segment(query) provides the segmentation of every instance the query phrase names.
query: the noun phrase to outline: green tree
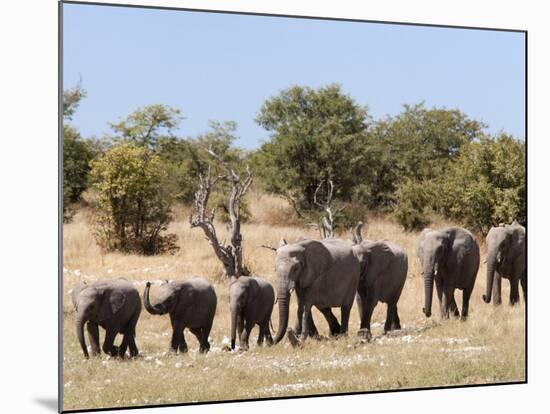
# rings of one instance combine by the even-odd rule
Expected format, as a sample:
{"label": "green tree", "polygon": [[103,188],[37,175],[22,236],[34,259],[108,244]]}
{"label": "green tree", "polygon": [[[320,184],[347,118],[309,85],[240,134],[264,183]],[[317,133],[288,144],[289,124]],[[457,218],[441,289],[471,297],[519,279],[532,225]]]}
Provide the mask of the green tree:
{"label": "green tree", "polygon": [[509,223],[515,220],[526,225],[526,181],[525,146],[524,142],[505,134],[500,134],[495,138],[483,135],[479,140],[464,145],[459,156],[449,167],[449,172],[445,178],[440,177],[434,181],[441,195],[435,206],[445,216],[461,221],[474,230],[486,233],[491,227],[503,222]]}
{"label": "green tree", "polygon": [[117,135],[114,137],[115,141],[132,142],[156,151],[159,139],[169,137],[173,137],[173,129],[177,127],[182,118],[180,110],[166,105],[158,104],[152,104],[137,109],[125,118],[116,123],[111,123],[110,125]]}
{"label": "green tree", "polygon": [[167,227],[172,219],[170,208],[173,200],[165,185],[167,174],[160,157],[147,148],[131,143],[123,143],[110,150],[100,158],[93,161],[91,174],[94,181],[94,186],[98,193],[97,210],[95,229],[96,240],[101,247],[108,251],[115,250],[149,255],[176,251],[176,234],[166,234]]}
{"label": "green tree", "polygon": [[360,181],[361,173],[369,164],[364,155],[364,149],[369,118],[367,108],[359,105],[349,96],[344,94],[339,85],[329,85],[318,89],[296,86],[283,90],[280,94],[269,99],[263,104],[256,119],[257,123],[271,133],[271,137],[252,158],[256,174],[266,190],[295,198],[304,208],[314,208],[314,194],[321,180],[333,179],[335,189],[335,198],[347,200],[351,199],[353,187]]}
{"label": "green tree", "polygon": [[89,162],[97,155],[93,145],[89,140],[84,140],[77,129],[69,122],[72,118],[82,99],[86,96],[86,92],[79,83],[76,87],[64,91],[63,96],[63,216],[65,221],[69,221],[73,214],[73,210],[70,205],[80,200],[82,194],[88,187],[88,179],[90,168]]}

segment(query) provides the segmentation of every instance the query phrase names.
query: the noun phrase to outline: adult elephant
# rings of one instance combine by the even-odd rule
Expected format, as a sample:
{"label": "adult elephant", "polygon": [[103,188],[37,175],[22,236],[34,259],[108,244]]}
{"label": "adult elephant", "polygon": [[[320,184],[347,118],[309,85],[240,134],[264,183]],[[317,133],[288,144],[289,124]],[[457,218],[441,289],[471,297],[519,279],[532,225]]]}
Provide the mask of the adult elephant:
{"label": "adult elephant", "polygon": [[[105,329],[106,333],[102,349],[106,354],[123,357],[129,345],[130,354],[133,358],[138,355],[138,349],[135,342],[135,328],[141,312],[141,302],[138,291],[131,282],[122,278],[117,279],[98,281],[89,285],[83,282],[76,286],[72,292],[72,301],[76,311],[76,331],[78,339],[85,357],[89,357],[86,342],[84,336],[84,327],[86,323],[92,355],[100,354],[99,343],[99,326]],[[114,346],[114,340],[118,333],[124,334],[120,347]]]}
{"label": "adult elephant", "polygon": [[162,283],[156,294],[156,301],[150,302],[150,289],[151,283],[147,281],[144,293],[144,304],[147,311],[154,315],[160,315],[169,314],[172,328],[172,334],[170,350],[174,352],[187,352],[188,348],[184,335],[184,329],[189,328],[199,342],[200,346],[199,350],[202,354],[210,349],[209,336],[212,326],[217,304],[217,297],[213,287],[205,278],[196,276],[188,280],[178,280]]}
{"label": "adult elephant", "polygon": [[527,293],[526,288],[526,252],[525,241],[526,235],[524,227],[515,222],[510,225],[507,225],[491,228],[486,238],[487,246],[487,277],[486,294],[482,295],[483,300],[487,303],[491,303],[491,292],[494,295],[493,302],[496,306],[501,303],[501,278],[509,279],[510,285],[510,304],[513,305],[519,301],[519,282],[521,282],[523,292],[524,300],[526,300]]}
{"label": "adult elephant", "polygon": [[[301,323],[301,333],[299,342],[295,341],[294,332],[289,329],[289,338],[292,344],[303,343],[310,333],[311,307],[316,306],[325,315],[333,332],[338,324],[339,333],[346,333],[348,329],[349,316],[358,285],[360,269],[359,261],[353,252],[351,243],[335,239],[325,239],[320,241],[314,240],[302,240],[293,244],[287,244],[283,241],[277,250],[276,263],[278,282],[279,327],[274,340],[277,344],[283,337],[288,325],[289,313],[290,291],[294,288],[298,301],[298,319]],[[329,308],[341,307],[341,324],[339,324]]]}
{"label": "adult elephant", "polygon": [[[447,320],[451,311],[455,317],[461,315],[461,319],[465,320],[468,315],[469,301],[475,283],[480,261],[479,247],[474,237],[468,230],[457,227],[453,227],[440,230],[426,229],[421,233],[417,246],[417,253],[420,260],[424,277],[425,293],[425,304],[423,311],[427,317],[431,317],[431,311],[434,279],[436,286],[437,294],[441,308],[441,317]],[[463,304],[460,314],[454,298],[454,289],[461,289],[463,293]]]}
{"label": "adult elephant", "polygon": [[387,311],[384,329],[385,333],[395,329],[401,329],[400,321],[397,309],[397,304],[404,286],[408,269],[408,256],[401,247],[390,241],[364,241],[352,248],[358,257],[361,265],[361,272],[356,299],[358,305],[361,323],[359,333],[371,339],[370,324],[373,311],[379,301],[387,304]]}

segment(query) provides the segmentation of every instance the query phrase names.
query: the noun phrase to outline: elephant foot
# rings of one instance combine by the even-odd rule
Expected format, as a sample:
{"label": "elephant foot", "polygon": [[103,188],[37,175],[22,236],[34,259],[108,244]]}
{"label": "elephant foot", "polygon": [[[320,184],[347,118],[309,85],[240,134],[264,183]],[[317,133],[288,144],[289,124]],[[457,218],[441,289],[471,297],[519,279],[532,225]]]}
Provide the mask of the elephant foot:
{"label": "elephant foot", "polygon": [[468,318],[467,315],[462,315],[460,318],[461,321],[463,322],[467,321]]}
{"label": "elephant foot", "polygon": [[357,333],[358,337],[364,339],[368,342],[370,342],[372,338],[372,333],[371,335],[370,329],[366,328],[361,328]]}
{"label": "elephant foot", "polygon": [[303,346],[302,345],[302,343],[298,338],[292,329],[289,329],[287,333],[287,338],[288,336],[289,341],[294,348]]}

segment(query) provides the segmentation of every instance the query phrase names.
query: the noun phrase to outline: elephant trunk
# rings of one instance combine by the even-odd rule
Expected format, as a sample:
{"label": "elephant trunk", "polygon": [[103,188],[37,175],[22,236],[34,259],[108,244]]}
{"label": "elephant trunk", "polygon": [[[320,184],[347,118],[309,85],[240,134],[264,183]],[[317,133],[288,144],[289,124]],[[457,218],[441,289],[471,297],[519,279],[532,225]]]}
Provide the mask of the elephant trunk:
{"label": "elephant trunk", "polygon": [[432,298],[433,294],[434,274],[434,269],[429,269],[428,271],[424,270],[424,277],[425,299],[425,304],[423,310],[423,312],[427,318],[431,316]]}
{"label": "elephant trunk", "polygon": [[158,306],[151,305],[149,295],[151,283],[147,281],[146,286],[144,292],[144,304],[147,311],[151,314],[156,315],[160,315],[164,313],[158,308]]}
{"label": "elephant trunk", "polygon": [[279,343],[282,339],[285,333],[288,326],[289,312],[289,303],[290,295],[288,287],[288,284],[283,281],[279,283],[278,296],[279,317],[279,321],[278,330],[274,339],[274,343]]}
{"label": "elephant trunk", "polygon": [[82,314],[78,314],[76,321],[76,331],[79,342],[85,357],[89,358],[87,347],[85,340],[84,333],[84,325],[86,322],[86,317],[85,319],[83,312]]}
{"label": "elephant trunk", "polygon": [[494,278],[495,269],[497,261],[497,254],[494,250],[490,250],[487,259],[487,275],[486,294],[483,294],[482,297],[485,303],[490,303],[492,298],[492,294]]}

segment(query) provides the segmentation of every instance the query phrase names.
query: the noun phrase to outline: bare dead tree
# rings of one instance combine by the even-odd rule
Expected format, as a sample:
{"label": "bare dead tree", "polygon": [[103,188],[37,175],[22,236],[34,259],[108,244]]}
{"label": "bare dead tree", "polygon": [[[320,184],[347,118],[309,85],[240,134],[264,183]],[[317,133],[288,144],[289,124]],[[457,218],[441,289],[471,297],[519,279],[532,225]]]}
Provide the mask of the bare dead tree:
{"label": "bare dead tree", "polygon": [[329,179],[327,182],[327,193],[324,202],[321,202],[319,199],[318,194],[322,187],[324,182],[322,180],[319,184],[314,194],[314,203],[325,211],[326,215],[321,219],[318,225],[319,233],[320,231],[321,238],[327,238],[334,237],[334,219],[336,215],[345,209],[345,205],[337,209],[333,212],[331,205],[334,191],[334,186],[333,181]]}
{"label": "bare dead tree", "polygon": [[351,230],[352,236],[352,240],[353,244],[360,244],[363,240],[362,233],[361,233],[364,223],[360,220]]}
{"label": "bare dead tree", "polygon": [[[227,163],[211,149],[207,151],[223,168],[225,175],[219,176],[212,181],[211,169],[209,165],[206,175],[199,175],[199,186],[194,196],[194,205],[195,215],[191,214],[189,220],[191,228],[200,227],[213,248],[216,255],[223,264],[226,277],[239,277],[249,273],[243,264],[242,253],[242,236],[240,230],[240,203],[242,198],[247,192],[252,182],[252,176],[247,165],[245,178],[239,177]],[[231,239],[230,244],[221,244],[217,237],[214,224],[215,209],[207,210],[209,197],[213,186],[220,179],[228,181],[231,185],[231,191],[228,203],[228,210],[231,223]]]}

